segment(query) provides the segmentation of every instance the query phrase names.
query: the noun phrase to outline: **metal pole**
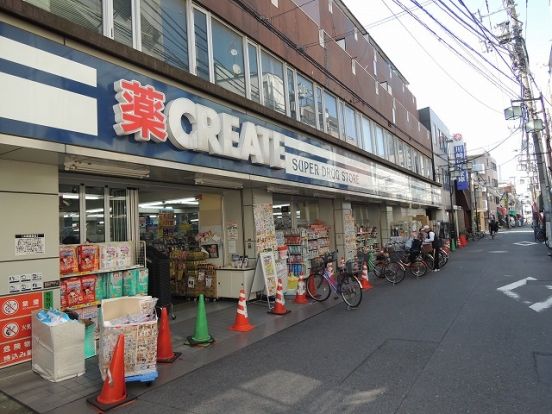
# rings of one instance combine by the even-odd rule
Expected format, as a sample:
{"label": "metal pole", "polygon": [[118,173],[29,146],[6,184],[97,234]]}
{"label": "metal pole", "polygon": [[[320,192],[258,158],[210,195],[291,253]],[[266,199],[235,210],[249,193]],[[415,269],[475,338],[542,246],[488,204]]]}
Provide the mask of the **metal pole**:
{"label": "metal pole", "polygon": [[453,193],[454,185],[452,178],[450,161],[449,148],[449,144],[447,141],[446,145],[447,153],[447,167],[449,186],[450,209],[449,219],[450,219],[451,226],[454,232],[454,238],[456,239],[458,236],[454,214]]}
{"label": "metal pole", "polygon": [[[521,36],[522,28],[521,22],[517,15],[514,0],[503,0],[503,4],[506,9],[513,35],[512,39],[514,43],[510,54],[513,62],[515,62],[513,67],[519,71],[520,83],[522,87],[523,94],[522,98],[527,101],[527,106],[528,114],[532,120],[536,118],[535,113],[536,113],[533,102],[535,100],[533,97],[529,77],[528,58],[523,37]],[[550,236],[550,222],[551,204],[549,178],[543,157],[543,153],[541,145],[541,136],[540,132],[532,132],[533,143],[535,154],[540,185],[543,199],[545,220],[545,226],[546,234]]]}

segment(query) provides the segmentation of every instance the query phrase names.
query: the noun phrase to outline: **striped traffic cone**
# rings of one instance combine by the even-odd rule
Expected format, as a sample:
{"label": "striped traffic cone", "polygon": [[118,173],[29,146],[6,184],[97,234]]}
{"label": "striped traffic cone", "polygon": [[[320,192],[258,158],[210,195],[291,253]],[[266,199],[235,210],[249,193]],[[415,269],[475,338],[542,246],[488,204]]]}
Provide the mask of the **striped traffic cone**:
{"label": "striped traffic cone", "polygon": [[364,262],[363,264],[361,276],[361,286],[363,290],[367,290],[373,287],[370,282],[368,276],[368,269],[366,263]]}
{"label": "striped traffic cone", "polygon": [[309,303],[308,299],[306,295],[306,288],[304,280],[304,276],[301,272],[299,279],[294,302],[298,304],[307,304]]}
{"label": "striped traffic cone", "polygon": [[249,323],[246,302],[245,293],[244,289],[241,289],[240,292],[235,321],[233,325],[229,329],[236,331],[243,332],[247,332],[255,328]]}
{"label": "striped traffic cone", "polygon": [[291,311],[286,309],[285,304],[285,299],[283,293],[283,287],[281,279],[278,278],[277,290],[276,295],[275,304],[273,308],[267,313],[269,313],[277,315],[284,315],[291,312]]}

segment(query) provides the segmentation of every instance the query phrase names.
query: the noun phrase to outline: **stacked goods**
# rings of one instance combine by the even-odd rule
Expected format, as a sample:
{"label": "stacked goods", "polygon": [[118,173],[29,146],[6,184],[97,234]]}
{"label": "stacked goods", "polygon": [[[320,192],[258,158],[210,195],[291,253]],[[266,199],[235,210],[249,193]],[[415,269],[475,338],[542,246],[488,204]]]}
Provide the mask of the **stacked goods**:
{"label": "stacked goods", "polygon": [[108,298],[118,298],[123,296],[123,272],[112,272],[106,274],[106,279],[107,286],[106,290]]}
{"label": "stacked goods", "polygon": [[197,295],[203,293],[206,298],[217,298],[216,268],[213,264],[200,264],[197,268]]}
{"label": "stacked goods", "polygon": [[114,269],[118,267],[117,256],[118,258],[118,251],[117,247],[113,244],[103,244],[100,248],[100,265],[101,269]]}
{"label": "stacked goods", "polygon": [[123,282],[123,295],[125,296],[146,295],[148,290],[148,271],[146,267],[141,269],[133,269],[127,270],[122,272]]}
{"label": "stacked goods", "polygon": [[170,280],[171,292],[176,295],[185,296],[187,291],[187,282],[185,276],[186,266],[185,262],[188,254],[188,252],[183,250],[175,249],[170,252]]}
{"label": "stacked goods", "polygon": [[201,252],[188,252],[186,257],[185,268],[186,292],[186,296],[195,297],[204,292],[205,284],[203,273],[200,281],[199,267],[206,264],[206,259],[208,259],[208,253],[199,251]]}
{"label": "stacked goods", "polygon": [[99,268],[99,250],[97,245],[81,245],[77,247],[77,252],[78,264],[79,272],[88,272],[96,270]]}
{"label": "stacked goods", "polygon": [[73,273],[77,273],[79,270],[77,256],[76,246],[60,246],[59,252],[60,264],[60,274],[65,275]]}

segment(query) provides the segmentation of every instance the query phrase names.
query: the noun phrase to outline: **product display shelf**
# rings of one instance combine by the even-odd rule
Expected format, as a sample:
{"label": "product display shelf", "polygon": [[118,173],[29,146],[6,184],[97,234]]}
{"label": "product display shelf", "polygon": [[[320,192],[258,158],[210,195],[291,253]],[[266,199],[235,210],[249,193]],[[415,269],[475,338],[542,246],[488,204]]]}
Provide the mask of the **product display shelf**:
{"label": "product display shelf", "polygon": [[145,267],[145,266],[138,264],[137,265],[133,265],[115,268],[105,269],[100,269],[83,272],[78,272],[60,275],[60,279],[83,276],[87,275],[103,273],[116,272],[135,269],[139,269]]}
{"label": "product display shelf", "polygon": [[73,310],[80,309],[92,306],[97,306],[101,304],[101,301],[97,300],[89,303],[79,304],[62,308],[60,309],[63,311],[69,310]]}
{"label": "product display shelf", "polygon": [[298,277],[302,274],[307,275],[309,270],[308,261],[308,240],[305,230],[293,230],[285,234],[285,243],[288,248],[287,269],[289,277]]}

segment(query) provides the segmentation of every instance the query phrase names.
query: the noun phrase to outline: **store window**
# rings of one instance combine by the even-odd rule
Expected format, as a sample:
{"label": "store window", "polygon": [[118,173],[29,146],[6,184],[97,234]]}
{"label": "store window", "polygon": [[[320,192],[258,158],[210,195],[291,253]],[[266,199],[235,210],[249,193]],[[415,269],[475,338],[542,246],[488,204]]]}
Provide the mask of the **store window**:
{"label": "store window", "polygon": [[297,116],[296,108],[295,79],[295,73],[292,69],[287,69],[287,94],[288,100],[289,116],[295,120]]}
{"label": "store window", "polygon": [[132,13],[132,0],[113,0],[113,35],[115,40],[128,46],[133,47]]}
{"label": "store window", "polygon": [[104,187],[85,187],[85,213],[86,227],[85,238],[87,242],[97,243],[105,241],[105,221],[104,198]]}
{"label": "store window", "polygon": [[256,45],[248,44],[249,75],[250,95],[250,99],[260,103],[261,101],[260,96],[259,75],[257,49]]}
{"label": "store window", "polygon": [[285,106],[283,64],[278,60],[263,50],[261,55],[263,91],[264,99],[264,105],[279,112],[284,114],[286,113]]}
{"label": "store window", "polygon": [[245,79],[243,49],[243,39],[235,32],[216,20],[212,18],[212,37],[215,83],[239,95],[245,96]]}
{"label": "store window", "polygon": [[78,244],[80,241],[80,190],[79,186],[69,185],[60,185],[59,190],[59,226],[60,244]]}
{"label": "store window", "polygon": [[140,4],[141,20],[142,49],[143,51],[164,61],[173,66],[186,70],[189,68],[188,53],[186,3],[178,0],[142,0]]}
{"label": "store window", "polygon": [[401,167],[405,167],[404,144],[405,145],[401,140],[397,140],[396,142],[397,154],[397,164],[401,166]]}
{"label": "store window", "polygon": [[337,111],[337,102],[336,98],[332,95],[324,91],[325,117],[325,124],[326,132],[331,135],[335,137],[339,137],[339,131]]}
{"label": "store window", "polygon": [[299,107],[300,121],[311,126],[316,127],[315,108],[314,93],[313,84],[311,81],[299,74],[298,73],[297,79],[299,102]]}
{"label": "store window", "polygon": [[345,106],[343,102],[339,100],[338,101],[338,117],[339,131],[339,135],[342,140],[346,140],[345,129]]}
{"label": "store window", "polygon": [[126,189],[110,189],[109,193],[110,219],[110,241],[128,241],[127,226],[127,200],[126,196],[127,194]]}
{"label": "store window", "polygon": [[362,131],[363,143],[363,147],[365,151],[372,153],[374,153],[374,149],[372,135],[371,124],[367,117],[362,116],[361,121]]}
{"label": "store window", "polygon": [[195,60],[195,68],[197,76],[206,80],[210,80],[209,61],[209,49],[207,25],[207,15],[194,7],[194,26],[195,48],[196,59]]}
{"label": "store window", "polygon": [[319,205],[316,200],[304,199],[298,199],[294,201],[294,206],[296,214],[296,226],[305,228],[319,219]]}
{"label": "store window", "polygon": [[273,212],[275,228],[277,230],[288,230],[292,229],[292,216],[291,197],[287,197],[283,195],[274,195],[273,200]]}
{"label": "store window", "polygon": [[102,8],[102,0],[51,0],[47,1],[41,0],[27,0],[27,2],[50,12],[98,33],[103,33]]}
{"label": "store window", "polygon": [[[139,216],[140,239],[146,241],[147,245],[161,251],[169,251],[171,247],[177,248],[188,251],[199,248],[199,243],[196,239],[199,227],[199,202],[191,194],[158,192],[149,192],[145,191],[140,193]],[[179,196],[181,198],[173,198]]]}

